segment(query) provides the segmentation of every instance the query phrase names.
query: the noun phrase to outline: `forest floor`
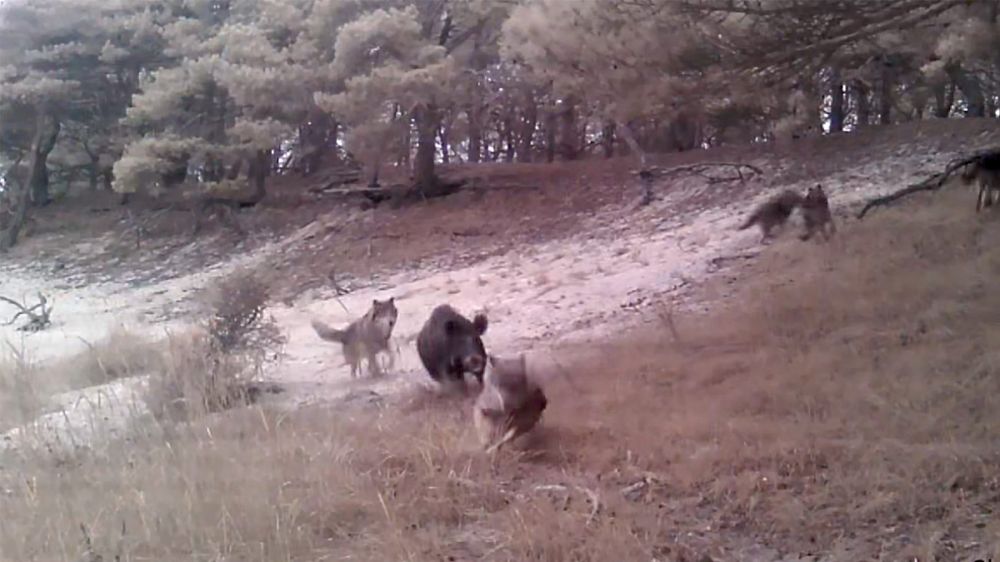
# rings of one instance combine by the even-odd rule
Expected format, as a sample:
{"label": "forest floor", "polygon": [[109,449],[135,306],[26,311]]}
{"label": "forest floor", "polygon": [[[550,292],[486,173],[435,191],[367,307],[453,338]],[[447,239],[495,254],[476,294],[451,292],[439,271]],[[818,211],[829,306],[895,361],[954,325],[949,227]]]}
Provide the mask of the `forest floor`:
{"label": "forest floor", "polygon": [[[277,181],[268,204],[240,218],[251,234],[243,239],[218,227],[195,242],[182,234],[192,219],[181,211],[151,214],[137,248],[133,220],[111,203],[62,201],[38,214],[39,229],[0,264],[0,294],[22,300],[40,291],[54,303],[52,328],[32,334],[0,327],[12,356],[0,370],[0,479],[0,559],[79,560],[88,534],[92,551],[133,560],[809,560],[959,560],[1000,556],[1000,529],[993,514],[1000,505],[1000,411],[987,400],[1000,388],[996,292],[988,291],[1000,270],[995,213],[975,214],[973,189],[953,186],[853,219],[863,201],[930,176],[959,154],[1000,143],[1000,129],[992,119],[915,123],[773,147],[738,148],[659,156],[663,169],[705,161],[755,164],[765,175],[738,181],[726,167],[656,182],[656,201],[638,209],[640,188],[629,159],[558,164],[494,164],[453,168],[471,187],[451,197],[396,209],[361,210],[357,202],[325,197],[307,200],[304,180]],[[152,433],[139,393],[166,331],[179,334],[206,317],[205,292],[216,281],[247,269],[267,279],[275,299],[270,311],[289,341],[262,375],[284,390],[255,408],[229,411],[182,430]],[[432,308],[445,301],[467,313],[485,309],[490,319],[485,345],[499,355],[524,352],[551,401],[535,434],[492,463],[477,452],[469,421],[469,399],[431,393],[412,341]],[[394,336],[401,354],[392,373],[379,379],[351,379],[338,346],[318,340],[309,319],[343,325],[391,295],[401,312]],[[761,245],[759,230],[735,230],[755,204],[783,188],[803,190],[819,181],[829,194],[839,232],[831,241],[800,242],[797,216],[773,244]]]}

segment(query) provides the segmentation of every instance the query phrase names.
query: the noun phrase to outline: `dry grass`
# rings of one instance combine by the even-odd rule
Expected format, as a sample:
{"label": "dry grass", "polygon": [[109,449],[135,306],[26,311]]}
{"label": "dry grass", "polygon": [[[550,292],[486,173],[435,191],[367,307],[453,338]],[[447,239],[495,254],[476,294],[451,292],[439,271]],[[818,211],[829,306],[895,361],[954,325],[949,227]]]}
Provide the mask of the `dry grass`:
{"label": "dry grass", "polygon": [[56,394],[107,383],[117,379],[148,374],[161,369],[163,356],[161,347],[129,332],[126,327],[117,327],[105,339],[93,344],[88,344],[88,349],[74,356],[42,365],[37,365],[14,346],[8,345],[0,362],[0,431],[27,422],[46,409],[49,396]]}
{"label": "dry grass", "polygon": [[386,408],[341,405],[283,414],[250,407],[183,426],[166,441],[150,438],[55,466],[39,457],[0,470],[0,552],[10,560],[77,560],[84,552],[81,524],[104,559],[141,560],[703,560],[769,560],[811,554],[826,560],[951,560],[1000,557],[1000,529],[993,515],[1000,503],[1000,411],[989,403],[999,392],[1000,294],[990,289],[1000,271],[1000,256],[991,251],[1000,223],[991,217],[972,218],[966,193],[950,193],[881,213],[860,224],[840,225],[840,235],[829,245],[782,242],[770,247],[745,271],[736,305],[704,317],[675,317],[679,343],[665,325],[596,348],[559,350],[574,379],[573,388],[548,376],[551,405],[540,427],[518,448],[492,462],[477,453],[466,401],[414,393],[391,401]]}

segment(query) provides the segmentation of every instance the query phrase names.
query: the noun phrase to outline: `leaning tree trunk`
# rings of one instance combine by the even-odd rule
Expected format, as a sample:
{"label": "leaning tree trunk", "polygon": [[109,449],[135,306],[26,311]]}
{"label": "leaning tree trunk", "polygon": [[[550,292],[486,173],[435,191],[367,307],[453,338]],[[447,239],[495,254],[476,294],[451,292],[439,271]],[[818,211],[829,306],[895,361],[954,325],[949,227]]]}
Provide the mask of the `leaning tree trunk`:
{"label": "leaning tree trunk", "polygon": [[436,173],[435,161],[436,151],[436,135],[441,119],[439,110],[431,103],[417,109],[414,114],[417,130],[417,148],[414,163],[414,188],[425,197],[431,197],[439,194],[442,184]]}
{"label": "leaning tree trunk", "polygon": [[39,110],[39,114],[36,119],[36,128],[30,149],[27,177],[20,182],[13,182],[16,187],[12,194],[12,205],[10,218],[3,231],[0,231],[0,252],[5,252],[15,245],[26,218],[31,195],[38,179],[39,170],[45,170],[45,162],[59,131],[59,122],[43,111]]}
{"label": "leaning tree trunk", "polygon": [[647,163],[646,153],[637,139],[630,125],[630,124],[620,121],[614,121],[616,132],[623,139],[633,155],[637,156],[639,159],[640,168],[645,170]]}
{"label": "leaning tree trunk", "polygon": [[41,117],[36,126],[40,128],[43,132],[39,145],[32,147],[33,152],[32,156],[29,187],[31,202],[36,206],[44,206],[50,202],[49,183],[49,175],[47,167],[47,158],[54,148],[61,129],[61,123],[53,117],[45,115]]}

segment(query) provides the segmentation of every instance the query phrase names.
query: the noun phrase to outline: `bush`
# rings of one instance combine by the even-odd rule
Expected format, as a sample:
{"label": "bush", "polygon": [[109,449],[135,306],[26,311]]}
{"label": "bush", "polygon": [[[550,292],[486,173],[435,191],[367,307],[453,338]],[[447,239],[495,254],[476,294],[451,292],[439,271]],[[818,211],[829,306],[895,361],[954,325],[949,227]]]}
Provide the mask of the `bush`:
{"label": "bush", "polygon": [[210,315],[203,328],[185,336],[170,337],[163,376],[151,385],[149,405],[157,417],[175,419],[213,412],[252,402],[258,390],[250,383],[261,374],[269,355],[277,357],[286,340],[273,318],[265,312],[269,295],[268,287],[250,272],[238,272],[220,282],[211,292],[209,301]]}

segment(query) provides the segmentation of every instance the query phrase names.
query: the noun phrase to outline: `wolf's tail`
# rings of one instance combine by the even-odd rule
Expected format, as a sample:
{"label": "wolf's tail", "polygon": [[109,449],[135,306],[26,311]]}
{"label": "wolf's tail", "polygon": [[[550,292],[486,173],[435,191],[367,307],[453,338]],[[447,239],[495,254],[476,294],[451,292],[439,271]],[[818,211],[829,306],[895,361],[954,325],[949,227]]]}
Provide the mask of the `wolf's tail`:
{"label": "wolf's tail", "polygon": [[346,331],[333,328],[317,320],[312,320],[311,324],[314,330],[321,339],[340,343],[344,343]]}

